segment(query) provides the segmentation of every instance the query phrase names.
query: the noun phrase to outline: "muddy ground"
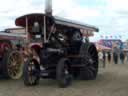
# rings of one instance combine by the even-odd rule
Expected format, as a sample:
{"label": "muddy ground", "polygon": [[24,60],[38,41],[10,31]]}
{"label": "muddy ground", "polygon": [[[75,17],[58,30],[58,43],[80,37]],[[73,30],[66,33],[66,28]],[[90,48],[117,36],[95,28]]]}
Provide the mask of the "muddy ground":
{"label": "muddy ground", "polygon": [[69,87],[64,89],[60,88],[58,88],[56,81],[50,80],[41,80],[40,85],[33,87],[28,87],[24,86],[22,79],[20,80],[5,80],[1,79],[0,82],[0,96],[128,96],[128,64],[117,64],[119,65],[111,64],[107,64],[107,65],[105,69],[100,67],[98,76],[96,80],[88,81],[78,81],[80,80],[73,81],[73,82],[72,86]]}

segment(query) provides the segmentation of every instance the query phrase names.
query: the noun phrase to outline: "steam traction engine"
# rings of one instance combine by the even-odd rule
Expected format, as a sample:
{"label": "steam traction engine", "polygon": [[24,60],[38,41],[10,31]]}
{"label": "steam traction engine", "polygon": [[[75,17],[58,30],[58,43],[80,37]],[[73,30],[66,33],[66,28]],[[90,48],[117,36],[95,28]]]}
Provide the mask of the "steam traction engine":
{"label": "steam traction engine", "polygon": [[23,36],[15,35],[17,34],[5,33],[0,33],[0,76],[3,77],[14,79],[19,79],[22,75],[23,71],[22,70],[23,64],[23,60],[22,56],[23,57],[19,50],[16,48],[16,44],[14,44],[14,42],[18,42],[20,39],[20,41],[25,39],[25,36],[21,35]]}
{"label": "steam traction engine", "polygon": [[96,78],[98,70],[98,57],[96,48],[94,44],[87,42],[83,42],[83,37],[81,31],[81,30],[92,31],[98,31],[98,29],[92,26],[80,24],[80,23],[73,22],[69,20],[63,19],[49,15],[43,14],[29,14],[20,17],[16,19],[16,25],[19,26],[25,27],[28,36],[27,45],[27,53],[28,57],[25,62],[23,71],[24,84],[27,85],[36,85],[39,83],[39,79],[42,78],[48,78],[55,79],[57,80],[60,87],[66,87],[71,84],[72,79],[74,78],[78,78],[86,80],[92,80]]}

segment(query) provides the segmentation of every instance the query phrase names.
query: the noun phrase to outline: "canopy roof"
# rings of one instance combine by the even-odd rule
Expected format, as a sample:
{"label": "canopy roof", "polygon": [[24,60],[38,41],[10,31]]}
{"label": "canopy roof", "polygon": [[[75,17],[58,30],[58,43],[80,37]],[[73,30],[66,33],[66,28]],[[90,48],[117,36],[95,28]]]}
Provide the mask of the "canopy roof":
{"label": "canopy roof", "polygon": [[[77,22],[62,18],[56,16],[52,17],[55,19],[55,23],[59,25],[67,26],[81,29],[86,30],[95,31],[93,32],[97,32],[100,30],[94,26],[92,26],[90,25]],[[35,13],[31,14],[28,14],[20,17],[15,20],[15,24],[18,26],[20,26],[25,27],[26,25],[26,17],[28,21],[28,26],[32,26],[35,21],[39,21],[38,22],[43,24],[44,19],[44,15],[45,16],[49,17],[45,14],[39,13]]]}
{"label": "canopy roof", "polygon": [[1,31],[0,36],[0,41],[1,39],[14,40],[21,40],[26,39],[27,36],[25,35],[19,34],[7,33],[2,33]]}

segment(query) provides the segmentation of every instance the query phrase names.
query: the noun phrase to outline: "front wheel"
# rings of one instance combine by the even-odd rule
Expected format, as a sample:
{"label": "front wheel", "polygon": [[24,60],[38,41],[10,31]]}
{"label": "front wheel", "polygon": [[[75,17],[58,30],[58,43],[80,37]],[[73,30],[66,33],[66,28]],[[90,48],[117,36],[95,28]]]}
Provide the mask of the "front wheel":
{"label": "front wheel", "polygon": [[38,62],[34,59],[29,59],[25,62],[23,70],[23,75],[24,83],[26,86],[30,86],[37,85],[39,83],[40,75],[39,77],[40,72],[40,68]]}
{"label": "front wheel", "polygon": [[58,82],[59,86],[59,87],[64,88],[69,86],[70,84],[71,86],[72,78],[72,77],[69,71],[69,69],[67,63],[67,59],[63,58],[61,59],[60,60],[56,68],[56,78]]}

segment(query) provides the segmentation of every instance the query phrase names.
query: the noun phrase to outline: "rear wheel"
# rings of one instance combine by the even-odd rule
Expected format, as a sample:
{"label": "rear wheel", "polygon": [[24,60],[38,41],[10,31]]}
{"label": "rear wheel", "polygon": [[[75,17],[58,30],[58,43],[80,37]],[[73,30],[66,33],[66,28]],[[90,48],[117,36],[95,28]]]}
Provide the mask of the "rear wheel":
{"label": "rear wheel", "polygon": [[98,71],[98,55],[95,45],[91,44],[84,44],[84,43],[81,45],[80,54],[82,56],[81,63],[85,66],[81,68],[80,71],[80,78],[86,80],[91,80],[96,79],[96,78]]}
{"label": "rear wheel", "polygon": [[60,60],[56,68],[56,76],[57,82],[58,80],[59,87],[64,88],[69,86],[70,84],[71,86],[72,78],[72,77],[69,71],[69,69],[67,65],[67,59],[63,58],[61,59]]}
{"label": "rear wheel", "polygon": [[5,77],[13,79],[18,79],[22,76],[23,72],[23,58],[20,52],[11,50],[9,52],[9,50],[5,52],[3,58],[2,64],[2,68],[3,72],[2,72],[4,76]]}
{"label": "rear wheel", "polygon": [[37,84],[39,83],[40,75],[39,77],[40,71],[40,67],[38,63],[35,59],[29,59],[25,62],[23,70],[23,74],[24,84],[28,86],[38,85]]}

